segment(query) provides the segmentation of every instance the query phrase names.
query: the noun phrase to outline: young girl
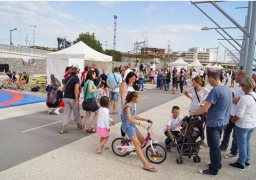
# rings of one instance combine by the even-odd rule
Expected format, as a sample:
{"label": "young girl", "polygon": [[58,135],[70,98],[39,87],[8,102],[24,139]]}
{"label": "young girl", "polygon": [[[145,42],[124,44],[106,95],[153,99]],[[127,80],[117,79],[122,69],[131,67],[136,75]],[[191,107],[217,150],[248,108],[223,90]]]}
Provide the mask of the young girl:
{"label": "young girl", "polygon": [[126,99],[126,103],[122,111],[122,117],[121,115],[122,123],[122,129],[128,136],[134,145],[138,156],[142,162],[143,164],[143,169],[148,171],[151,172],[158,172],[156,171],[158,170],[151,166],[144,156],[143,154],[140,146],[144,143],[144,138],[136,126],[137,125],[141,126],[144,128],[148,128],[147,125],[141,123],[135,120],[135,119],[148,122],[152,122],[151,121],[144,118],[140,117],[135,114],[135,104],[139,102],[140,97],[139,93],[135,91],[132,92],[128,92]]}
{"label": "young girl", "polygon": [[97,122],[97,133],[100,137],[100,144],[97,149],[97,153],[102,153],[102,150],[107,149],[109,149],[109,147],[104,146],[107,141],[109,137],[109,130],[110,132],[109,124],[109,120],[113,126],[115,124],[113,120],[109,116],[109,109],[108,109],[110,101],[108,96],[102,96],[100,99],[100,103],[101,107],[99,110],[99,118]]}

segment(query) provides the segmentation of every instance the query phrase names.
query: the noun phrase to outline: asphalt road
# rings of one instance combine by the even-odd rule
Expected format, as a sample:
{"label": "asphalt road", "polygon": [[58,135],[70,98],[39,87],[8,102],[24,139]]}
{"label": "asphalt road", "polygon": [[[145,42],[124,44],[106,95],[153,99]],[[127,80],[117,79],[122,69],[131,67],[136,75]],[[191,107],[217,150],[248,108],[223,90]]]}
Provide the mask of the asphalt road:
{"label": "asphalt road", "polygon": [[[61,126],[62,115],[47,115],[47,110],[46,108],[39,112],[23,116],[5,119],[0,121],[0,125],[1,129],[0,134],[0,172],[29,160],[53,150],[61,147],[78,140],[91,134],[83,134],[81,130],[76,130],[76,126],[73,120],[70,121],[67,127],[70,133],[62,135],[59,133]],[[180,96],[179,94],[172,95],[170,91],[159,90],[155,88],[141,92],[141,99],[137,106],[137,114],[141,113],[157,106],[167,102]],[[119,115],[110,115],[115,121],[117,123],[121,121]],[[8,113],[8,108],[6,108],[6,113]],[[81,111],[81,115],[86,112]],[[34,104],[35,107],[39,104]],[[19,106],[21,109],[22,111],[22,106]],[[183,88],[186,89],[187,85]],[[72,116],[71,119],[75,119]],[[171,106],[170,109],[171,112]]]}

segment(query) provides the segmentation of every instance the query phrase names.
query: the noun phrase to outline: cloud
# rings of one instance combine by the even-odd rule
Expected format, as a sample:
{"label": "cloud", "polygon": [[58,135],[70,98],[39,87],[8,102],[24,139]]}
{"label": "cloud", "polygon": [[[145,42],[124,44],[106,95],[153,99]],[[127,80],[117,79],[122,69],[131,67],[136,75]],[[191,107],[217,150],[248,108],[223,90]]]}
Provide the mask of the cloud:
{"label": "cloud", "polygon": [[100,0],[99,5],[106,7],[112,6],[117,3],[120,3],[116,1],[101,1]]}
{"label": "cloud", "polygon": [[152,2],[149,6],[144,9],[144,11],[149,12],[147,11],[151,11],[157,8],[156,7]]}

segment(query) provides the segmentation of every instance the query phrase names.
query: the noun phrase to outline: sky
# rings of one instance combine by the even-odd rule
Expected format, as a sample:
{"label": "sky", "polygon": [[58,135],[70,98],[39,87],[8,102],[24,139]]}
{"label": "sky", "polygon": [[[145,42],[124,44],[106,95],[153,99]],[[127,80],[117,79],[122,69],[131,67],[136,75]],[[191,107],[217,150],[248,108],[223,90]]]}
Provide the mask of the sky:
{"label": "sky", "polygon": [[[224,49],[219,42],[231,50],[235,49],[226,41],[216,39],[223,39],[215,30],[202,31],[201,27],[217,27],[213,22],[188,1],[89,1],[80,1],[76,2],[70,1],[33,1],[27,2],[1,1],[0,6],[0,44],[10,44],[10,30],[16,28],[18,29],[12,32],[12,41],[14,45],[26,45],[25,38],[28,34],[28,40],[27,44],[33,45],[33,26],[36,26],[35,31],[35,45],[40,46],[53,47],[57,48],[57,37],[66,37],[67,40],[73,41],[78,37],[80,33],[95,33],[95,38],[101,42],[103,49],[112,49],[114,37],[114,20],[113,15],[117,15],[116,40],[116,50],[123,52],[133,51],[134,47],[134,43],[146,40],[149,47],[163,48],[167,49],[169,41],[170,47],[173,51],[185,51],[192,47],[215,48],[219,46],[218,61],[224,61]],[[249,3],[245,1],[229,1],[216,3],[236,21],[242,26],[244,26],[247,8],[236,9],[236,7],[246,7]],[[210,4],[197,4],[222,27],[234,27],[234,25],[214,7]],[[227,29],[226,31],[234,38],[242,39],[242,32],[238,29]],[[217,49],[212,49],[215,59],[217,54]],[[226,55],[226,61],[231,59]]]}

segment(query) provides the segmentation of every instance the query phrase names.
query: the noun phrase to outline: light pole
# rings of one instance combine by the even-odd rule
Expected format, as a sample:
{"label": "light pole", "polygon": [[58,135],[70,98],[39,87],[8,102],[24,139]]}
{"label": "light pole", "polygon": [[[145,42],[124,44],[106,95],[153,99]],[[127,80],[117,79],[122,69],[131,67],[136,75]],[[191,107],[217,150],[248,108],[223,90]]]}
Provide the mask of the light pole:
{"label": "light pole", "polygon": [[35,46],[35,30],[36,26],[35,25],[31,25],[32,28],[33,26],[33,46]]}
{"label": "light pole", "polygon": [[15,29],[10,30],[10,45],[13,45],[12,40],[12,31],[17,30],[17,28],[13,28]]}

